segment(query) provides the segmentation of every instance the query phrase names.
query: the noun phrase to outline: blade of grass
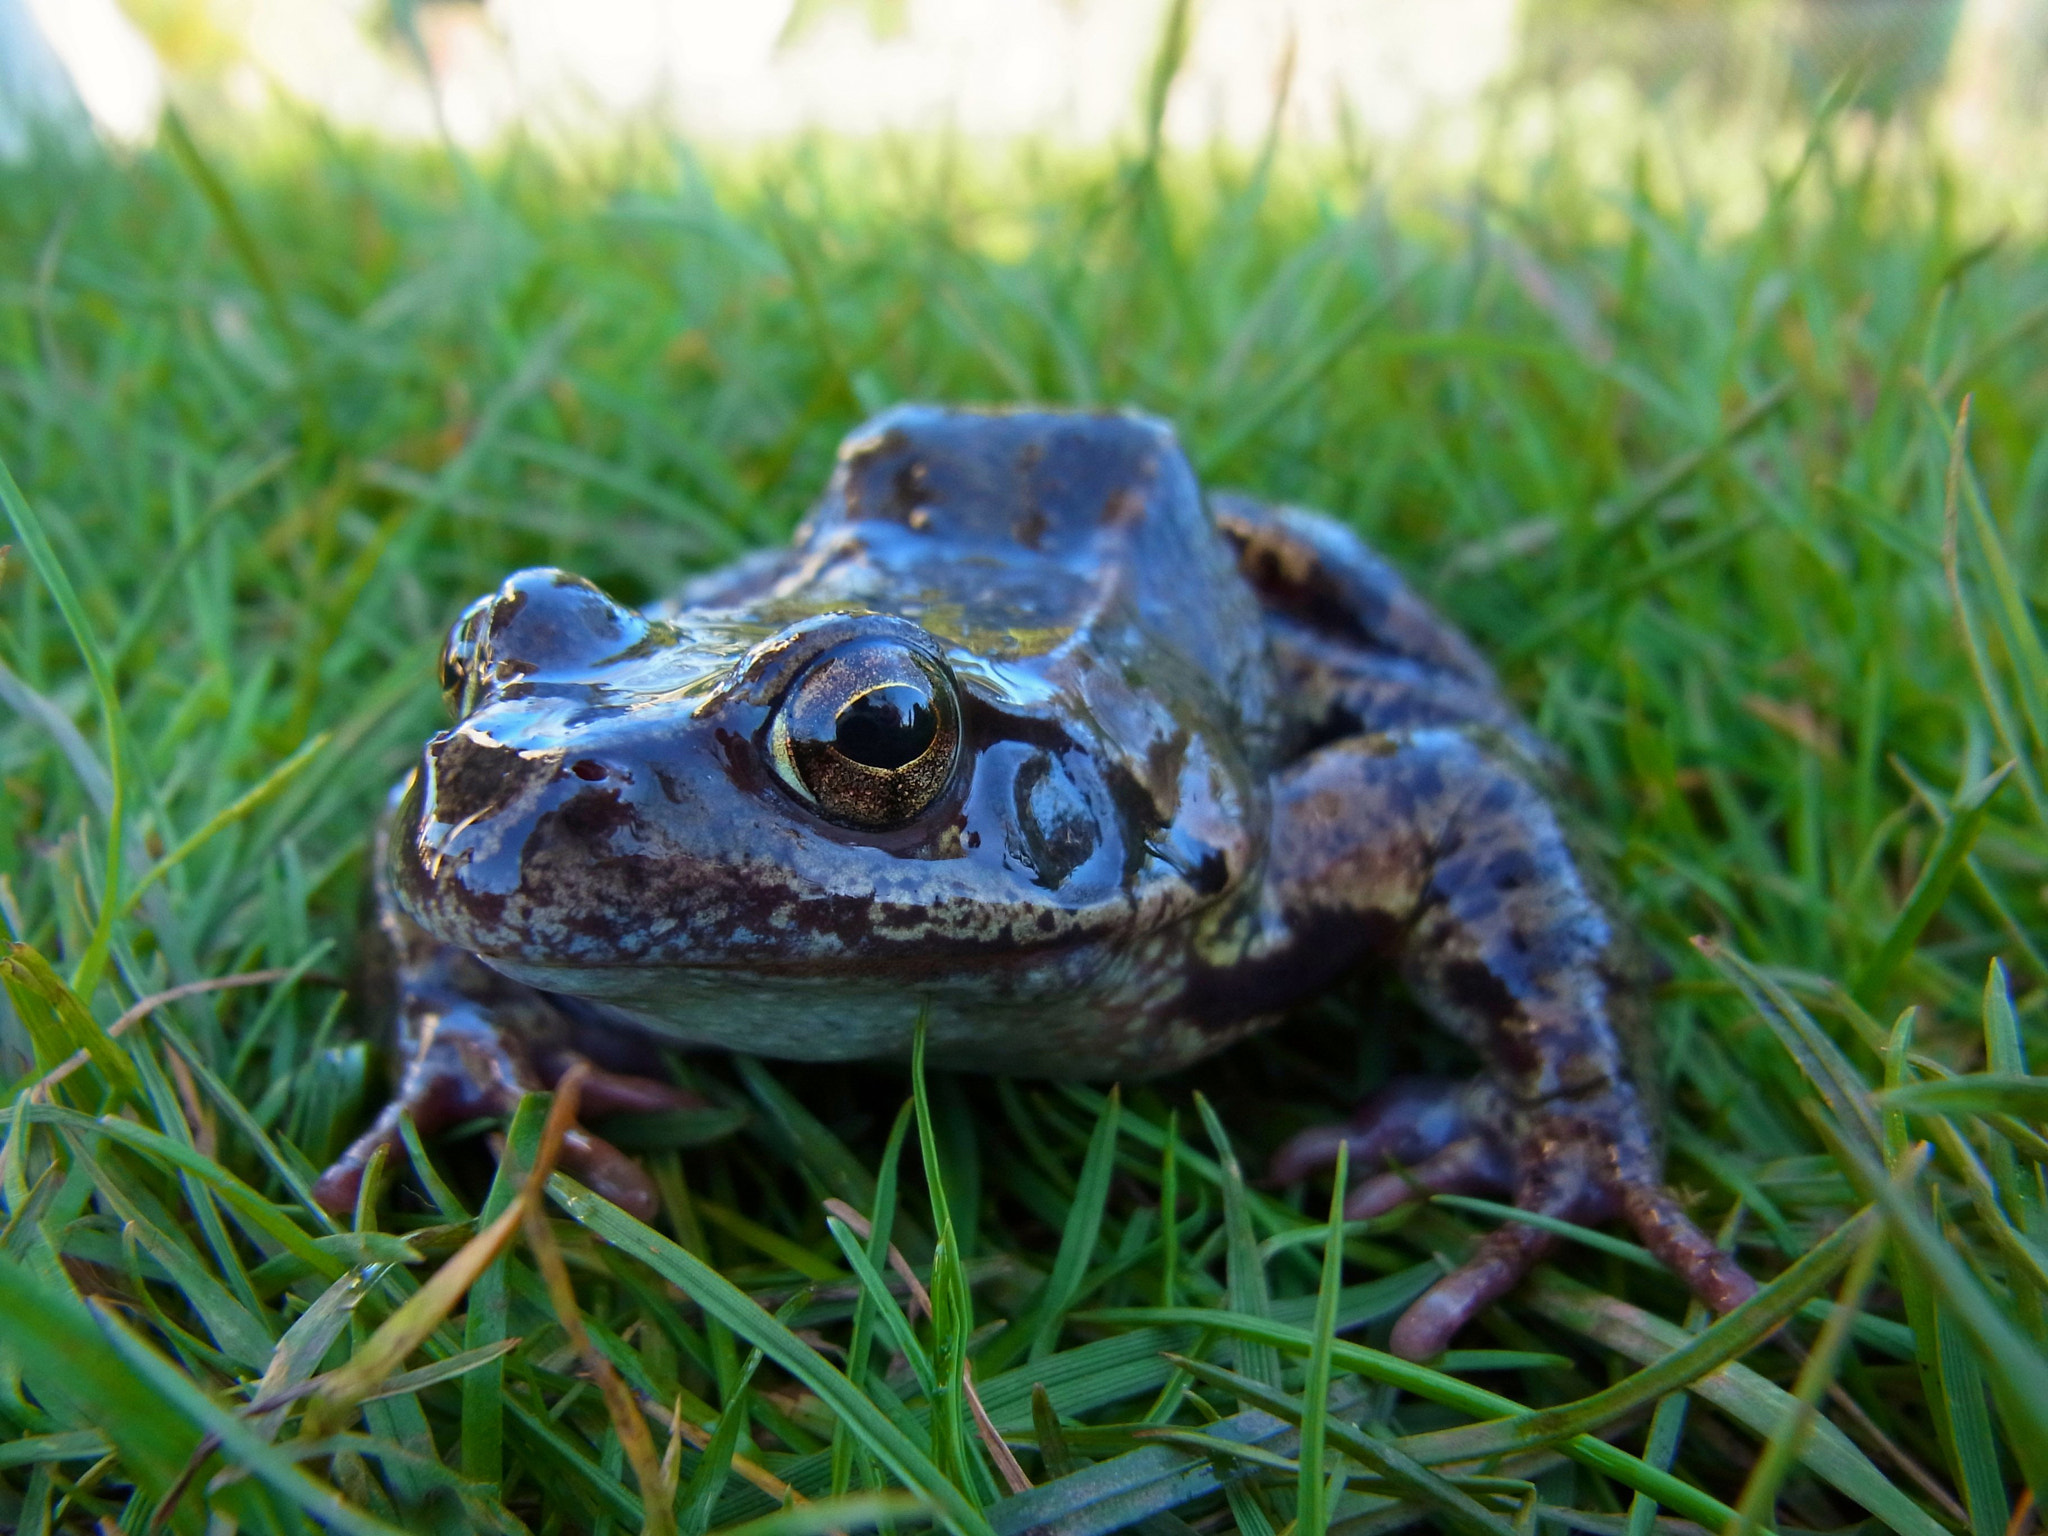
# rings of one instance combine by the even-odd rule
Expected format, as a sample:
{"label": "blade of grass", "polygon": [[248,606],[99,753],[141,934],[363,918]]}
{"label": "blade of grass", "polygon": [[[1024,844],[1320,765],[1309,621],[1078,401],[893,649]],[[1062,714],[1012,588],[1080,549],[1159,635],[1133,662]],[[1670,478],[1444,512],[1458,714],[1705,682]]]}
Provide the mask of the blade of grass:
{"label": "blade of grass", "polygon": [[1761,1017],[1830,1110],[1836,1123],[1855,1134],[1873,1151],[1882,1144],[1881,1127],[1864,1080],[1841,1050],[1788,991],[1741,956],[1711,939],[1696,935],[1692,944],[1735,988]]}
{"label": "blade of grass", "polygon": [[17,1015],[34,1038],[45,1081],[54,1083],[66,1075],[66,1062],[77,1053],[89,1058],[116,1091],[124,1096],[141,1090],[134,1066],[74,992],[32,946],[16,941],[0,959],[0,978]]}
{"label": "blade of grass", "polygon": [[876,1182],[849,1148],[752,1056],[734,1055],[732,1066],[767,1121],[794,1156],[812,1169],[833,1193],[860,1211],[875,1209]]}
{"label": "blade of grass", "polygon": [[[175,1483],[201,1434],[188,1418],[170,1409],[161,1387],[108,1342],[74,1295],[65,1292],[60,1279],[43,1275],[11,1257],[0,1257],[0,1313],[8,1320],[0,1353],[52,1411],[59,1411],[74,1424],[89,1425],[118,1448],[125,1474],[148,1499],[161,1498]],[[202,1523],[182,1508],[178,1518],[179,1529],[196,1532]]]}
{"label": "blade of grass", "polygon": [[899,1353],[903,1355],[927,1400],[936,1401],[939,1386],[931,1361],[915,1334],[914,1328],[889,1290],[883,1276],[857,1242],[851,1229],[836,1218],[829,1218],[828,1228],[860,1282],[864,1300],[879,1317]]}
{"label": "blade of grass", "polygon": [[331,1283],[284,1333],[272,1352],[263,1374],[252,1389],[248,1420],[252,1429],[273,1440],[300,1388],[313,1377],[324,1357],[348,1327],[352,1313],[382,1271],[382,1266],[356,1266]]}
{"label": "blade of grass", "polygon": [[1867,1209],[1838,1228],[1772,1282],[1655,1363],[1584,1399],[1454,1434],[1470,1454],[1489,1454],[1591,1432],[1679,1387],[1694,1384],[1744,1354],[1775,1331],[1849,1262],[1879,1223],[1875,1212]]}
{"label": "blade of grass", "polygon": [[[1257,1242],[1252,1230],[1242,1172],[1226,1133],[1208,1100],[1197,1092],[1194,1100],[1216,1153],[1222,1193],[1227,1236],[1226,1267],[1229,1304],[1233,1310],[1259,1319],[1270,1316],[1270,1296]],[[1281,1381],[1278,1354],[1262,1340],[1240,1338],[1239,1364],[1243,1374],[1274,1389]]]}
{"label": "blade of grass", "polygon": [[1095,1254],[1115,1162],[1121,1106],[1119,1090],[1112,1086],[1089,1142],[1052,1271],[1043,1286],[1031,1334],[1028,1359],[1037,1362],[1053,1352],[1069,1311]]}
{"label": "blade of grass", "polygon": [[876,1459],[913,1492],[929,1500],[946,1524],[962,1536],[992,1536],[987,1522],[892,1421],[810,1347],[709,1266],[595,1194],[557,1174],[548,1190],[569,1216],[682,1289],[709,1316],[719,1319],[816,1394],[833,1412],[843,1417]]}
{"label": "blade of grass", "polygon": [[1340,1141],[1333,1173],[1333,1185],[1313,1332],[1314,1342],[1302,1388],[1303,1413],[1298,1422],[1301,1434],[1296,1495],[1296,1536],[1324,1536],[1330,1512],[1324,1505],[1324,1453],[1329,1431],[1328,1404],[1332,1373],[1331,1349],[1335,1339],[1337,1302],[1342,1280],[1343,1208],[1348,1185],[1349,1142]]}
{"label": "blade of grass", "polygon": [[[1524,1409],[1510,1398],[1377,1350],[1339,1340],[1331,1346],[1334,1366],[1487,1419],[1524,1413]],[[1556,1447],[1566,1455],[1692,1519],[1720,1528],[1732,1516],[1732,1509],[1695,1488],[1591,1436],[1579,1434]],[[1105,1309],[1090,1315],[1098,1319],[1207,1327],[1240,1339],[1249,1338],[1305,1356],[1314,1342],[1304,1329],[1220,1309]],[[1915,1530],[1911,1536],[1931,1536],[1940,1529],[1927,1521],[1928,1531]]]}
{"label": "blade of grass", "polygon": [[[269,984],[293,976],[296,968],[272,968],[184,983],[142,998],[125,1010],[104,1032],[109,1039],[116,1039],[168,1003],[214,991]],[[30,1087],[45,1091],[93,1059],[90,1049],[81,1049],[48,1072]]]}
{"label": "blade of grass", "polygon": [[214,815],[149,868],[128,891],[122,901],[118,915],[125,916],[133,912],[148,890],[228,827],[241,822],[282,793],[292,782],[334,740],[331,732],[321,732],[305,741],[289,756],[277,764],[263,779]]}
{"label": "blade of grass", "polygon": [[4,459],[0,457],[0,504],[13,524],[33,570],[56,603],[91,678],[106,733],[106,771],[110,794],[105,814],[105,870],[89,943],[69,982],[73,990],[88,1000],[95,994],[109,956],[115,918],[120,906],[120,889],[130,775],[121,702],[117,686],[74,586],[52,547],[41,518],[20,490]]}
{"label": "blade of grass", "polygon": [[2048,823],[2048,792],[2044,792],[2035,759],[2043,745],[2042,685],[2044,673],[2039,635],[2018,596],[2001,539],[1972,494],[1972,528],[2000,599],[1995,619],[2024,689],[2023,697],[2034,739],[2031,753],[2015,718],[2013,705],[1983,640],[1982,626],[1963,580],[1959,530],[1959,508],[1968,474],[1968,447],[1973,397],[1965,394],[1949,437],[1942,510],[1942,562],[1958,626],[1981,696],[1999,738],[2004,744],[2038,822]]}
{"label": "blade of grass", "polygon": [[196,1313],[221,1351],[242,1366],[253,1369],[269,1361],[275,1342],[265,1325],[207,1270],[204,1262],[183,1240],[182,1234],[153,1223],[131,1197],[123,1182],[95,1159],[83,1139],[75,1136],[68,1137],[73,1155],[92,1178],[99,1199],[115,1217],[131,1229],[142,1247],[165,1269],[171,1281]]}
{"label": "blade of grass", "polygon": [[1994,796],[2018,763],[2016,758],[1957,791],[1936,845],[1878,948],[1856,977],[1851,991],[1868,1005],[1874,1005],[1895,971],[1940,909],[1982,831]]}
{"label": "blade of grass", "polygon": [[928,1511],[929,1506],[912,1495],[901,1493],[860,1493],[801,1504],[755,1520],[721,1528],[715,1536],[829,1536],[833,1533],[876,1526],[891,1527],[894,1521]]}
{"label": "blade of grass", "polygon": [[[1465,1536],[1519,1536],[1512,1524],[1484,1508],[1451,1481],[1404,1454],[1401,1450],[1327,1414],[1327,1405],[1322,1415],[1329,1443],[1392,1484],[1405,1497],[1420,1504]],[[1176,1356],[1175,1363],[1200,1379],[1231,1392],[1260,1409],[1302,1429],[1306,1446],[1307,1423],[1313,1411],[1310,1402],[1291,1397],[1233,1371]],[[1304,1484],[1310,1475],[1305,1453],[1300,1472]],[[1319,1514],[1322,1482],[1317,1478]]]}
{"label": "blade of grass", "polygon": [[1878,1101],[1886,1108],[1901,1114],[1931,1116],[2011,1114],[2036,1123],[2048,1118],[2048,1077],[1994,1073],[1981,1073],[1905,1084],[1884,1092]]}
{"label": "blade of grass", "polygon": [[1178,1175],[1179,1156],[1178,1111],[1169,1110],[1160,1151],[1161,1161],[1159,1204],[1161,1227],[1160,1305],[1170,1307],[1178,1304],[1177,1288],[1180,1259],[1180,1231]]}
{"label": "blade of grass", "polygon": [[[1541,1273],[1524,1291],[1525,1299],[1537,1312],[1642,1362],[1654,1362],[1694,1342],[1683,1330],[1636,1307],[1576,1284],[1554,1273]],[[1814,1422],[1799,1456],[1803,1466],[1867,1509],[1900,1536],[1938,1536],[1944,1528],[1884,1475],[1839,1427],[1823,1417]],[[1790,1394],[1741,1364],[1732,1362],[1687,1384],[1692,1391],[1765,1439],[1776,1432],[1795,1408]],[[1733,1514],[1725,1509],[1718,1518],[1701,1522],[1724,1528]]]}
{"label": "blade of grass", "polygon": [[255,1433],[235,1414],[217,1404],[180,1370],[133,1335],[97,1298],[91,1304],[103,1337],[134,1371],[148,1381],[168,1411],[197,1426],[218,1443],[224,1453],[278,1495],[326,1527],[365,1536],[398,1536],[399,1529],[357,1508],[297,1467],[288,1455]]}
{"label": "blade of grass", "polygon": [[[573,1123],[582,1075],[588,1070],[579,1063],[557,1085],[550,1121],[559,1113],[560,1129],[551,1124],[543,1136],[541,1158],[521,1193],[517,1208],[557,1320],[583,1362],[586,1373],[597,1382],[616,1435],[633,1470],[644,1510],[643,1536],[672,1536],[677,1529],[672,1493],[646,1423],[609,1359],[592,1343],[576,1299],[574,1286],[542,1206],[533,1198],[552,1163],[561,1132]],[[745,1414],[729,1404],[726,1416],[743,1418]]]}
{"label": "blade of grass", "polygon": [[931,1271],[932,1374],[938,1390],[931,1402],[930,1430],[934,1461],[941,1472],[949,1474],[958,1493],[977,1507],[982,1503],[975,1480],[980,1468],[972,1459],[965,1382],[968,1340],[973,1326],[972,1298],[960,1257],[927,1089],[925,1070],[927,1013],[920,1008],[911,1062],[912,1098],[936,1241]]}
{"label": "blade of grass", "polygon": [[[876,1269],[897,1251],[890,1239],[897,1212],[896,1188],[901,1152],[914,1112],[914,1104],[906,1102],[898,1112],[887,1140],[877,1178],[866,1255],[870,1267]],[[856,1306],[846,1361],[846,1377],[857,1388],[866,1386],[874,1320],[883,1305],[865,1283]],[[831,1490],[834,1495],[844,1494],[850,1486],[855,1444],[849,1425],[842,1417],[834,1421]]]}
{"label": "blade of grass", "polygon": [[2011,1518],[1984,1379],[1966,1334],[1948,1308],[1937,1303],[1935,1353],[1954,1446],[1959,1484],[1974,1536],[2002,1536]]}
{"label": "blade of grass", "polygon": [[309,1237],[290,1217],[208,1156],[157,1132],[114,1116],[95,1119],[57,1105],[31,1105],[29,1113],[31,1121],[113,1140],[162,1164],[193,1175],[222,1197],[249,1227],[278,1244],[324,1279],[333,1279],[345,1270],[348,1262]]}
{"label": "blade of grass", "polygon": [[1802,1366],[1793,1392],[1794,1408],[1776,1428],[1751,1471],[1738,1504],[1736,1516],[1725,1529],[1724,1536],[1745,1536],[1761,1527],[1774,1508],[1781,1485],[1798,1460],[1818,1411],[1819,1400],[1832,1380],[1849,1339],[1851,1322],[1861,1307],[1884,1248],[1884,1231],[1873,1224],[1866,1228],[1848,1268],[1835,1308]]}

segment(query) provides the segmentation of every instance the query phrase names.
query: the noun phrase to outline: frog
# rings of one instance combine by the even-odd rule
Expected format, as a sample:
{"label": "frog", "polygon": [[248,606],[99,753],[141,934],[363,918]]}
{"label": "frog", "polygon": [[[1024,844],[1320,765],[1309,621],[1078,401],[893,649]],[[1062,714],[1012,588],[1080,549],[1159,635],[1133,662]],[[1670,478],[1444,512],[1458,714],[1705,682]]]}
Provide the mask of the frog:
{"label": "frog", "polygon": [[[646,1054],[649,1043],[808,1061],[906,1059],[920,1040],[932,1067],[1037,1078],[1135,1081],[1173,1073],[1262,1029],[1362,969],[1397,975],[1425,1015],[1478,1056],[1472,1078],[1397,1077],[1341,1122],[1316,1124],[1279,1147],[1268,1175],[1295,1182],[1348,1158],[1347,1218],[1368,1219],[1437,1194],[1498,1195],[1554,1223],[1626,1222],[1654,1256],[1717,1313],[1749,1297],[1755,1284],[1666,1187],[1650,1018],[1656,971],[1560,803],[1556,755],[1519,715],[1479,650],[1343,523],[1310,510],[1202,486],[1170,423],[1137,411],[898,405],[847,435],[823,493],[786,546],[752,553],[640,609],[561,569],[524,569],[461,614],[440,657],[450,716],[394,795],[378,843],[376,901],[403,1066],[392,1102],[318,1181],[321,1205],[348,1210],[374,1157],[401,1154],[401,1115],[425,1132],[507,1111],[576,1066],[585,1118],[693,1105]],[[1405,1308],[1390,1335],[1397,1354],[1429,1360],[1555,1247],[1556,1225],[1497,1225]],[[561,1151],[565,1171],[643,1219],[657,1206],[647,1173],[580,1123]]]}

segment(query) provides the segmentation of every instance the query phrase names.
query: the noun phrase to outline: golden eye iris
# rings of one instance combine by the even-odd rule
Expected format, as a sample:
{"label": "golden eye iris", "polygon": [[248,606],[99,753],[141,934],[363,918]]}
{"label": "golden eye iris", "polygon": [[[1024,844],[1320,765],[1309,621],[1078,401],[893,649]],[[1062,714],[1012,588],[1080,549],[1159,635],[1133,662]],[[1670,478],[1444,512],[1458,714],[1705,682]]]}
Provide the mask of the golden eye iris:
{"label": "golden eye iris", "polygon": [[897,641],[873,639],[853,641],[822,654],[798,676],[776,709],[769,733],[769,752],[777,774],[791,790],[831,821],[877,831],[909,823],[938,799],[950,782],[959,754],[959,705],[952,682],[938,662]]}

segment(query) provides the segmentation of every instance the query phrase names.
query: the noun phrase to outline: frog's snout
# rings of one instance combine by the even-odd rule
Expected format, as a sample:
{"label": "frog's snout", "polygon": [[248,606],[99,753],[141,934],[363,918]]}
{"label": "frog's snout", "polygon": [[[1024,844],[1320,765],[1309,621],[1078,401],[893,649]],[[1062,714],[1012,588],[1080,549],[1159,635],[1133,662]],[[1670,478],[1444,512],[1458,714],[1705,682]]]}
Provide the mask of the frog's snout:
{"label": "frog's snout", "polygon": [[454,625],[440,657],[442,691],[453,717],[460,720],[491,695],[524,678],[584,672],[616,657],[645,636],[647,621],[584,578],[555,568],[534,568],[514,573],[497,591],[472,603]]}

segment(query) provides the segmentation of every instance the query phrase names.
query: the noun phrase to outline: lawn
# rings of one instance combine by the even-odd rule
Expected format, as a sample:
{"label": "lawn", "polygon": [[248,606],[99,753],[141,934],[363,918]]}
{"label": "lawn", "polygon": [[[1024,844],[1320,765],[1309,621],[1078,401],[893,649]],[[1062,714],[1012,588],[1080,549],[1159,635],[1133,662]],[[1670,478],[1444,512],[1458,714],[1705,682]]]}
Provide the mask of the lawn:
{"label": "lawn", "polygon": [[[1961,167],[1845,119],[1758,144],[1737,204],[1688,193],[1654,131],[1618,178],[1569,147],[1490,160],[1476,183],[1393,177],[1384,151],[1236,157],[823,142],[710,160],[649,139],[577,162],[517,149],[471,161],[203,125],[131,161],[0,166],[0,486],[14,530],[0,581],[0,911],[10,935],[0,1189],[0,1524],[16,1529],[752,1531],[1212,1531],[1678,1532],[1702,1527],[2022,1533],[2048,1480],[2048,1079],[2027,1076],[2048,999],[2048,587],[2048,238],[1988,216]],[[858,420],[902,399],[1130,403],[1175,419],[1205,479],[1328,509],[1357,526],[1478,639],[1573,768],[1573,796],[1674,979],[1657,1007],[1674,1187],[1768,1285],[1758,1304],[1711,1327],[1630,1241],[1584,1232],[1429,1368],[1378,1351],[1401,1305],[1499,1213],[1449,1201],[1332,1233],[1329,1187],[1260,1188],[1265,1153],[1392,1073],[1456,1060],[1404,995],[1367,979],[1188,1077],[1099,1090],[696,1056],[673,1063],[718,1109],[629,1128],[665,1197],[650,1229],[557,1179],[544,1194],[523,1179],[549,1145],[545,1100],[528,1100],[496,1176],[482,1126],[433,1144],[346,1228],[311,1207],[306,1184],[384,1092],[383,1032],[351,970],[374,809],[441,713],[431,668],[450,618],[518,565],[565,565],[630,601],[790,529]],[[1034,1490],[1017,1496],[975,1420],[972,1385]]]}

